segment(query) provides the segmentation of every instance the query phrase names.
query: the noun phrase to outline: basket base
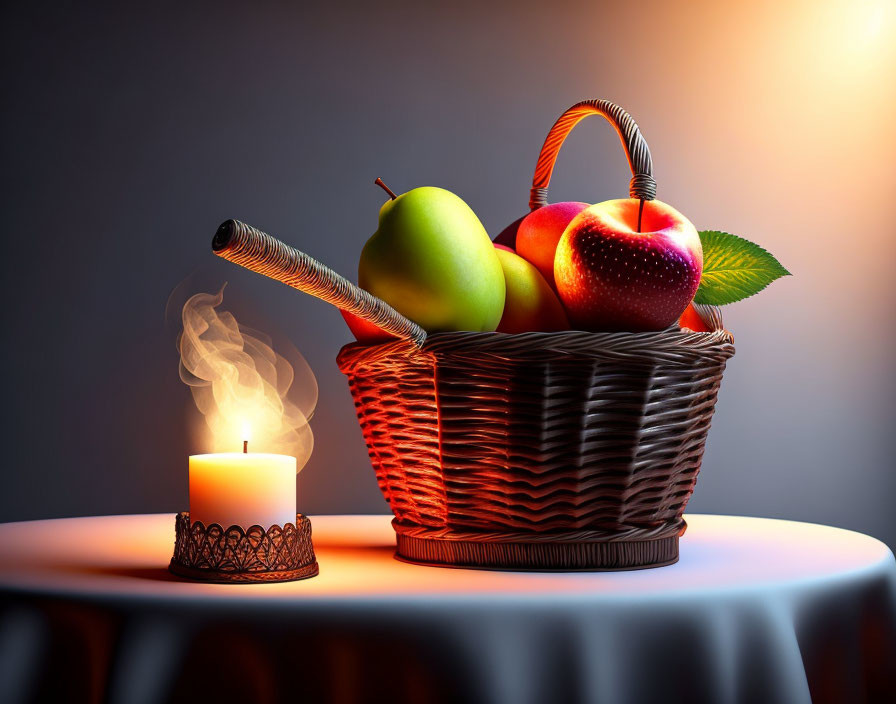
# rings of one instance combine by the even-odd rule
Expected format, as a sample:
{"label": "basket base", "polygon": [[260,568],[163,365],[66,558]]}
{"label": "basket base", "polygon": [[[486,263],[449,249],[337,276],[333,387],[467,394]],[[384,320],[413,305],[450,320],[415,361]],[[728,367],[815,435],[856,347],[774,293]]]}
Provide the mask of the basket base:
{"label": "basket base", "polygon": [[563,541],[472,541],[467,539],[433,538],[406,535],[398,531],[396,558],[402,561],[420,565],[476,569],[516,571],[612,571],[644,569],[664,566],[676,563],[679,557],[678,533],[649,540],[585,541],[581,542]]}

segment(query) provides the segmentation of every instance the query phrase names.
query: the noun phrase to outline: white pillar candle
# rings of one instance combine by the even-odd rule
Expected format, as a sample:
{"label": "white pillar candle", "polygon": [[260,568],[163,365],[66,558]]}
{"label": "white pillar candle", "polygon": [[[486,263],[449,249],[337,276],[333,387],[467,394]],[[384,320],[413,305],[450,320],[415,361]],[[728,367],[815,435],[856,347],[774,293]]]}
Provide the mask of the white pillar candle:
{"label": "white pillar candle", "polygon": [[191,522],[200,521],[207,526],[214,522],[226,529],[232,525],[238,525],[246,529],[256,524],[267,530],[272,525],[294,524],[296,519],[296,460],[293,456],[257,453],[218,453],[189,456],[189,489]]}

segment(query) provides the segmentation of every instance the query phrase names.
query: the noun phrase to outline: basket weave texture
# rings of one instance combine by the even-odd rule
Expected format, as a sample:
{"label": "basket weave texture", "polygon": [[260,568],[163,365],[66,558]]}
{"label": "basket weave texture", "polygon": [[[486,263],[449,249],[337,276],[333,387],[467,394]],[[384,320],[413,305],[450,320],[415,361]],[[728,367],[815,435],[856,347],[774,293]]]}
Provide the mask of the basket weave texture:
{"label": "basket weave texture", "polygon": [[735,352],[728,332],[692,333],[675,329],[652,333],[591,333],[575,331],[510,335],[498,333],[446,333],[431,335],[421,350],[404,341],[374,346],[347,344],[338,355],[338,364],[348,381],[378,483],[394,514],[398,537],[503,543],[641,541],[676,535],[683,529],[682,514],[695,484],[726,360]]}

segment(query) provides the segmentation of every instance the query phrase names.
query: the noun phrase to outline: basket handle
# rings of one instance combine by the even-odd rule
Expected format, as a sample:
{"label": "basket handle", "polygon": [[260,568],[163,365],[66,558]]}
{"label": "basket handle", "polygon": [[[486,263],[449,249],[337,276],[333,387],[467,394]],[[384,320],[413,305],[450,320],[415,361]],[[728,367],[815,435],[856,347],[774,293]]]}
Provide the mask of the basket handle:
{"label": "basket handle", "polygon": [[620,138],[633,175],[629,185],[629,195],[642,201],[655,199],[656,183],[653,177],[652,159],[649,148],[633,118],[622,108],[608,100],[585,100],[574,105],[563,113],[557,120],[549,132],[542,147],[534,173],[529,204],[532,211],[547,205],[547,191],[558,154],[565,139],[576,124],[588,115],[601,115],[614,127]]}
{"label": "basket handle", "polygon": [[310,256],[247,224],[231,219],[220,225],[212,241],[212,249],[218,256],[316,297],[353,314],[400,338],[409,340],[419,348],[426,341],[427,333],[423,328],[401,314],[381,299],[362,289]]}

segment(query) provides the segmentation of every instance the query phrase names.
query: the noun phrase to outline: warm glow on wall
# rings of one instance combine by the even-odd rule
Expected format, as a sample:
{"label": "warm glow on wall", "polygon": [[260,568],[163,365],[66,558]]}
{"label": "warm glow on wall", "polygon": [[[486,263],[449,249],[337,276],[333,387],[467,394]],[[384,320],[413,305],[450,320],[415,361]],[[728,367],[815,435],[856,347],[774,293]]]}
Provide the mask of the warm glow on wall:
{"label": "warm glow on wall", "polygon": [[885,3],[881,2],[873,8],[869,16],[867,27],[869,37],[876,38],[881,34],[886,14],[886,10]]}
{"label": "warm glow on wall", "polygon": [[803,11],[797,21],[803,26],[794,28],[795,36],[818,62],[815,74],[830,79],[853,80],[864,80],[876,78],[883,61],[893,58],[893,43],[886,41],[886,36],[891,30],[893,4],[885,0],[873,0],[869,2],[853,2],[819,3],[811,8]]}

